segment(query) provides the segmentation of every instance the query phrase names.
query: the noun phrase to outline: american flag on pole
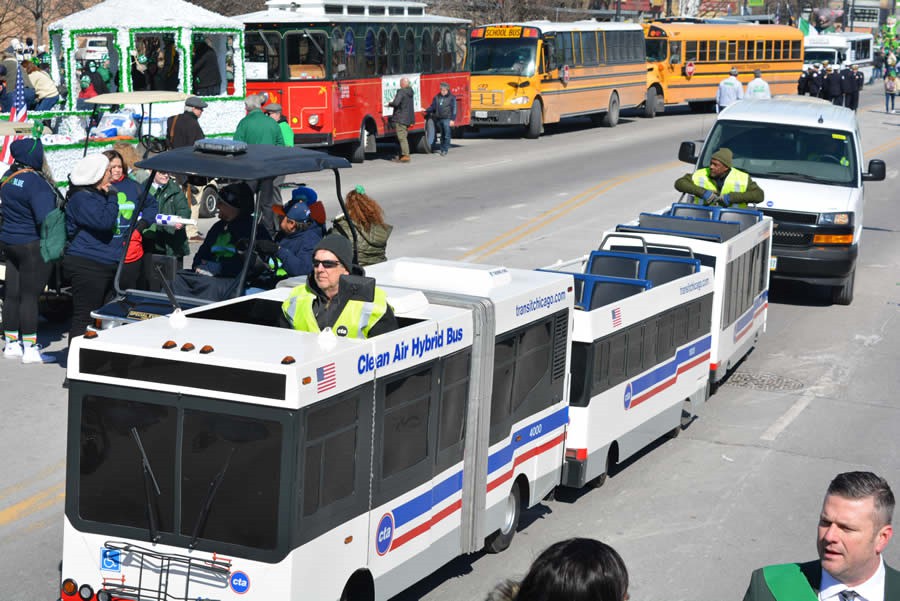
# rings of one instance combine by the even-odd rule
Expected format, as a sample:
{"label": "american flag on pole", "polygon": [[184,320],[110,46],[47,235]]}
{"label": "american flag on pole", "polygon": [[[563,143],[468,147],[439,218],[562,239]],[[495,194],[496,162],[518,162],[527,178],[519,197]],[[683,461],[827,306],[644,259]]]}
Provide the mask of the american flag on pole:
{"label": "american flag on pole", "polygon": [[[9,119],[10,122],[25,122],[27,119],[27,106],[25,102],[23,75],[20,65],[17,65],[17,73],[13,104],[11,108]],[[23,138],[25,136],[4,136],[3,141],[2,152],[0,152],[0,161],[7,164],[12,164],[12,158],[10,152],[10,146],[15,140]]]}
{"label": "american flag on pole", "polygon": [[336,387],[336,374],[335,363],[332,362],[321,367],[316,368],[317,390],[317,393],[323,393]]}
{"label": "american flag on pole", "polygon": [[612,318],[612,325],[616,328],[622,326],[622,321],[621,308],[617,307],[611,310]]}

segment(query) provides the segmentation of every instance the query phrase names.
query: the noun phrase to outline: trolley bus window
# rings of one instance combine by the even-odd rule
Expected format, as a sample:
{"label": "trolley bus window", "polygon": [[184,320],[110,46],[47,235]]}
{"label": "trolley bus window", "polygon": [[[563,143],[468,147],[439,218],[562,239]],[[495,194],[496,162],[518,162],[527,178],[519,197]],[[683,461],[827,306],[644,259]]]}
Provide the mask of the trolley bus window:
{"label": "trolley bus window", "polygon": [[432,392],[432,367],[429,367],[387,383],[385,389],[383,424],[382,477],[387,478],[419,463],[428,457],[429,441],[428,433],[430,401]]}
{"label": "trolley bus window", "polygon": [[471,69],[473,75],[508,75],[530,77],[534,75],[535,63],[536,41],[532,39],[506,39],[489,38],[472,41],[470,50],[472,57]]}
{"label": "trolley bus window", "polygon": [[83,398],[80,440],[80,467],[78,493],[78,515],[83,520],[136,528],[147,531],[148,525],[148,498],[146,493],[141,452],[131,432],[135,427],[161,494],[151,493],[157,527],[160,532],[172,532],[174,515],[174,479],[177,421],[176,410],[171,407],[89,395]]}
{"label": "trolley bus window", "polygon": [[414,72],[416,69],[416,49],[414,31],[410,28],[405,35],[403,50],[403,72],[408,73]]}
{"label": "trolley bus window", "polygon": [[426,29],[422,31],[421,64],[422,71],[427,72],[432,70],[433,64],[433,45],[430,31]]}
{"label": "trolley bus window", "polygon": [[[182,514],[181,534],[192,536],[199,520],[203,527],[199,538],[263,549],[274,549],[277,541],[278,500],[281,468],[282,428],[279,422],[186,409],[183,418],[181,486]],[[205,503],[209,505],[204,524],[201,518]],[[217,479],[219,485],[214,497],[210,494]]]}
{"label": "trolley bus window", "polygon": [[397,74],[401,73],[401,49],[400,36],[397,30],[394,29],[391,34],[390,41],[390,46],[388,60],[389,74]]}
{"label": "trolley bus window", "polygon": [[274,31],[263,31],[248,31],[245,35],[246,55],[245,64],[247,80],[276,80],[281,78],[280,68],[281,39],[279,34]]}
{"label": "trolley bus window", "polygon": [[381,29],[378,34],[376,54],[377,52],[377,61],[376,74],[381,75],[390,74],[388,60],[389,55],[388,38],[387,32],[383,29]]}
{"label": "trolley bus window", "polygon": [[300,32],[290,32],[285,35],[285,44],[289,79],[322,79],[326,78],[325,65],[325,53],[327,38],[324,33],[305,30]]}

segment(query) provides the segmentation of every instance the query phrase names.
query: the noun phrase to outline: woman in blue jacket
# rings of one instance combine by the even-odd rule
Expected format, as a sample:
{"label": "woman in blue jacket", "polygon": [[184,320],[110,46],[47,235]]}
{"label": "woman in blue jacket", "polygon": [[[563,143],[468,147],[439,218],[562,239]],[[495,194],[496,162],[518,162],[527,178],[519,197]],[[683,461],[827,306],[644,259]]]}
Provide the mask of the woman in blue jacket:
{"label": "woman in blue jacket", "polygon": [[73,297],[73,313],[69,339],[83,334],[91,321],[90,312],[102,306],[112,291],[118,261],[123,249],[120,234],[117,252],[111,252],[118,224],[119,208],[115,195],[110,194],[110,173],[108,169],[109,159],[102,154],[92,154],[84,157],[77,163],[69,177],[70,184],[66,209],[66,227],[70,242],[63,260],[64,269],[71,281]]}
{"label": "woman in blue jacket", "polygon": [[40,139],[23,139],[11,143],[10,151],[14,161],[0,181],[0,202],[3,218],[0,228],[0,246],[6,254],[6,271],[4,309],[4,357],[11,359],[21,358],[24,363],[42,363],[55,361],[54,357],[42,354],[37,343],[38,299],[48,280],[51,266],[44,262],[40,253],[40,228],[48,213],[55,208],[56,197],[53,189],[40,173],[43,163],[43,148]]}

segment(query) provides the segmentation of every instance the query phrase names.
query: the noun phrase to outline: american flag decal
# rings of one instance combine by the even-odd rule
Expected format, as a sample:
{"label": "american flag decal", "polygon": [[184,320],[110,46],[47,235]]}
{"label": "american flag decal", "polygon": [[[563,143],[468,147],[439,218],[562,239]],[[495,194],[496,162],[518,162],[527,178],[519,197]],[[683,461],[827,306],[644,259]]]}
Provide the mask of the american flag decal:
{"label": "american flag decal", "polygon": [[613,327],[620,327],[622,324],[621,308],[617,307],[611,310],[612,321]]}
{"label": "american flag decal", "polygon": [[[7,93],[12,93],[14,100],[10,111],[9,122],[25,122],[27,119],[27,106],[25,102],[23,78],[27,76],[22,73],[21,66],[17,66],[16,82],[14,90]],[[7,136],[2,139],[2,148],[0,148],[0,161],[7,164],[11,164],[13,160],[11,154],[10,147],[13,141],[23,138],[25,136]]]}
{"label": "american flag decal", "polygon": [[336,374],[335,363],[332,362],[316,369],[317,389],[317,393],[323,393],[336,387]]}

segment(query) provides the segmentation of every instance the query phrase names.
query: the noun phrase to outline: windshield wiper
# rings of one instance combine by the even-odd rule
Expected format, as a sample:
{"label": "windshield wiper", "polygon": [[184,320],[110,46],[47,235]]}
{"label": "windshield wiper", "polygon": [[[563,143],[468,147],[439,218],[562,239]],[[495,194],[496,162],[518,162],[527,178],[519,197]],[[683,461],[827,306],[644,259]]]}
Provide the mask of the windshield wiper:
{"label": "windshield wiper", "polygon": [[158,506],[152,493],[151,485],[155,491],[157,499],[160,496],[161,492],[148,458],[143,446],[141,439],[136,427],[131,427],[130,432],[140,452],[142,461],[142,467],[149,525],[149,531],[152,543],[158,542],[159,538],[156,517],[156,513]]}
{"label": "windshield wiper", "polygon": [[766,172],[765,174],[761,174],[760,177],[773,176],[785,176],[798,179],[803,181],[820,182],[824,180],[811,176],[807,174],[796,172],[791,172],[773,171],[771,172]]}
{"label": "windshield wiper", "polygon": [[192,538],[189,544],[189,548],[193,549],[206,524],[209,512],[216,493],[224,477],[236,448],[232,447],[231,451],[221,469],[210,482],[208,490],[202,504],[201,510],[194,528],[192,532]]}

